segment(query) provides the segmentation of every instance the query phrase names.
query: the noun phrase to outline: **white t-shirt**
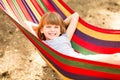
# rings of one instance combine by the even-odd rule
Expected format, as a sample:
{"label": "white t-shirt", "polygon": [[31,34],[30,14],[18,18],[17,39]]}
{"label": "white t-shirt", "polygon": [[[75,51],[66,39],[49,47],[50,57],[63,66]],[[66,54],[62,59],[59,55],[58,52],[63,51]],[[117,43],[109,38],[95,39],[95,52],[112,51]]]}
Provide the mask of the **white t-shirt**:
{"label": "white t-shirt", "polygon": [[[60,52],[61,53],[66,55],[73,54],[75,53],[76,55],[76,53],[73,49],[71,45],[70,41],[67,36],[66,34],[62,34],[62,35],[52,40],[48,40],[44,41],[44,42],[54,49]],[[79,53],[77,53],[77,54],[78,54]]]}

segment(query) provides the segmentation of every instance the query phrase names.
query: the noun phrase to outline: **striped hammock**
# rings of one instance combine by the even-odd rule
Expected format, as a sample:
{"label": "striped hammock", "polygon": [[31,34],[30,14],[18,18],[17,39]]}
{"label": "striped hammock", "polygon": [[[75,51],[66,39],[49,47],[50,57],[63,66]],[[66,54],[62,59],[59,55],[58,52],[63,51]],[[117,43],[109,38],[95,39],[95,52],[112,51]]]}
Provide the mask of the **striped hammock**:
{"label": "striped hammock", "polygon": [[[40,51],[40,55],[49,65],[53,69],[65,80],[72,80],[70,79],[79,80],[119,80],[120,76],[120,65],[116,65],[100,62],[76,58],[67,56],[60,53],[56,51],[47,45],[42,42],[42,40],[38,39],[38,38],[32,28],[25,24],[24,21],[27,20],[36,23],[38,23],[40,19],[43,14],[49,11],[53,12],[54,11],[58,12],[63,18],[64,19],[74,13],[74,11],[61,0],[0,0],[0,7],[10,18],[15,24],[24,34],[38,49]],[[120,52],[120,30],[112,30],[102,29],[95,26],[89,24],[84,21],[83,19],[79,18],[79,20],[77,28],[74,34],[71,43],[72,41],[72,45],[75,50],[75,51],[79,52],[83,54],[111,54],[115,53]]]}

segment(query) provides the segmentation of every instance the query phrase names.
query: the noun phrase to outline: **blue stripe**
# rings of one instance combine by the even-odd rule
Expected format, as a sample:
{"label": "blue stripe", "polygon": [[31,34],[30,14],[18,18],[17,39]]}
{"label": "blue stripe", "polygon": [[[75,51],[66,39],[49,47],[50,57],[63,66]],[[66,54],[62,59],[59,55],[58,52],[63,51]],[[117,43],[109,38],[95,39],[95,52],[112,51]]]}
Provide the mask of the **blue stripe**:
{"label": "blue stripe", "polygon": [[32,11],[28,5],[25,1],[26,0],[22,0],[23,3],[26,9],[32,18],[35,23],[38,23],[39,22]]}
{"label": "blue stripe", "polygon": [[66,19],[66,17],[63,13],[57,6],[53,1],[54,0],[49,0],[50,4],[54,7],[52,8],[56,8],[54,9],[60,14],[63,19]]}
{"label": "blue stripe", "polygon": [[97,39],[93,37],[92,37],[89,35],[87,35],[83,33],[77,29],[76,28],[75,34],[80,38],[86,41],[87,42],[91,43],[95,45],[103,47],[101,46],[105,47],[114,48],[119,48],[120,50],[120,41],[108,41]]}

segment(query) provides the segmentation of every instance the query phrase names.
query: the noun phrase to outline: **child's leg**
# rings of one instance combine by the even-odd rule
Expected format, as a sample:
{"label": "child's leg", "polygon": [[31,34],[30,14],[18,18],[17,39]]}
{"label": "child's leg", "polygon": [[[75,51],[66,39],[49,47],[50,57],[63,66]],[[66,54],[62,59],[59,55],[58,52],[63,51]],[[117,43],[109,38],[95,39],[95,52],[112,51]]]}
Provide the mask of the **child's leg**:
{"label": "child's leg", "polygon": [[114,54],[100,54],[92,55],[88,55],[84,58],[87,59],[97,61],[109,63],[114,64],[120,65],[120,53],[116,53]]}
{"label": "child's leg", "polygon": [[86,55],[75,53],[73,54],[68,54],[66,55],[71,56],[77,58],[84,59],[88,60],[95,61],[103,62],[113,64],[120,65],[120,53],[110,54],[100,54],[90,55]]}

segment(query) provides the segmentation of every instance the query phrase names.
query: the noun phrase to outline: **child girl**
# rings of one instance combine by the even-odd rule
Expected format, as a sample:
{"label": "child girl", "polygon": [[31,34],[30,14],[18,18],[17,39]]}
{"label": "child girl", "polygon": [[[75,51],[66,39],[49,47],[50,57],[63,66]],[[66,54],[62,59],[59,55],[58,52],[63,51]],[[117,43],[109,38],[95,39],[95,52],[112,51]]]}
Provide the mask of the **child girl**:
{"label": "child girl", "polygon": [[54,12],[49,12],[47,13],[43,16],[42,17],[40,22],[38,26],[38,30],[37,34],[39,38],[43,40],[43,42],[44,42],[51,47],[56,50],[65,55],[74,57],[79,58],[87,59],[96,61],[105,62],[109,63],[114,64],[120,65],[120,55],[119,53],[115,54],[104,54],[88,55],[83,55],[78,53],[74,51],[71,45],[70,41],[76,28],[79,17],[79,14],[75,12],[76,13],[74,13],[70,16],[64,20],[62,18],[58,13]]}

